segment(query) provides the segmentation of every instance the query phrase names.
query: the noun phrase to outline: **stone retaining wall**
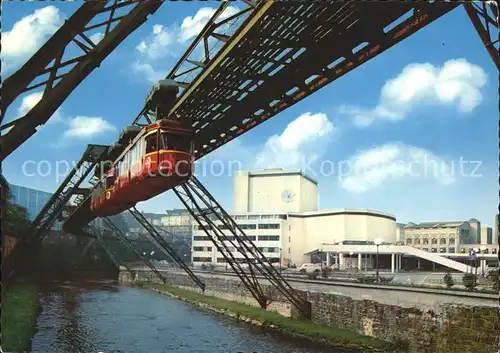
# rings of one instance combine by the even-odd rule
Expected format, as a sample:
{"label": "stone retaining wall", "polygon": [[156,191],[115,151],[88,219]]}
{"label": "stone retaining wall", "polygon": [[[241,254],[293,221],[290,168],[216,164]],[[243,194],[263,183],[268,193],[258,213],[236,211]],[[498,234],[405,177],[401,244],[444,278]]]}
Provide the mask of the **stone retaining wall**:
{"label": "stone retaining wall", "polygon": [[[443,303],[439,311],[425,310],[384,304],[373,300],[359,300],[346,296],[333,294],[303,291],[298,291],[311,303],[314,322],[331,326],[350,329],[379,338],[393,341],[398,340],[408,341],[411,352],[426,353],[442,352],[451,353],[455,352],[466,353],[499,353],[500,317],[498,308],[482,306],[468,306]],[[205,294],[257,306],[256,302],[240,281],[233,278],[211,278],[206,284]],[[274,301],[269,308],[287,316],[291,314],[291,308],[286,299],[274,288],[268,285],[262,284],[263,289]],[[187,289],[201,291],[187,275],[166,272],[167,283]],[[156,276],[150,272],[138,271],[135,281],[160,282]],[[131,276],[126,272],[120,272],[120,281],[126,283],[132,282]]]}

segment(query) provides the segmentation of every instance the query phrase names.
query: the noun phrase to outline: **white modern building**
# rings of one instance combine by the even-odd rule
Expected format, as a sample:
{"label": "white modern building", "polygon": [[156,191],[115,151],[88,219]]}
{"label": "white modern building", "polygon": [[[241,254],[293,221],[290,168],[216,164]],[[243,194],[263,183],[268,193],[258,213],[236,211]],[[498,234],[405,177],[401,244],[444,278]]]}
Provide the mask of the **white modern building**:
{"label": "white modern building", "polygon": [[[310,252],[325,243],[346,244],[373,244],[374,239],[380,239],[385,243],[397,243],[396,219],[392,214],[372,210],[350,209],[318,210],[318,182],[298,171],[284,171],[278,168],[255,173],[241,172],[235,176],[234,205],[233,219],[237,222],[254,244],[273,262],[280,262],[285,266],[289,264],[300,265],[311,260]],[[192,261],[195,266],[210,263],[217,265],[223,265],[225,261],[203,230],[194,224],[192,250]],[[231,249],[236,257],[243,256],[235,249]]]}

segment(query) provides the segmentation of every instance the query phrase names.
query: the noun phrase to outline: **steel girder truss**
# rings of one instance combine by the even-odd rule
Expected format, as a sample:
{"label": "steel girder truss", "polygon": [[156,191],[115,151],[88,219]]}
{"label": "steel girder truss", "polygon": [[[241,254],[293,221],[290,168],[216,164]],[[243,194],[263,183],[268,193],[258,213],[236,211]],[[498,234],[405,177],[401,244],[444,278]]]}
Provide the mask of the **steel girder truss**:
{"label": "steel girder truss", "polygon": [[[120,260],[116,254],[110,248],[104,239],[104,238],[99,230],[94,231],[96,232],[92,232],[95,234],[96,238],[92,239],[88,244],[92,244],[95,239],[97,239],[107,254],[118,269],[122,266],[129,272],[133,279],[135,276],[135,272],[125,263],[121,261]],[[89,247],[85,247],[86,250]]]}
{"label": "steel girder truss", "polygon": [[[257,1],[248,0],[238,4],[243,8],[231,14],[231,1],[222,3],[190,45],[185,52],[166,77],[166,79],[174,80],[182,90],[188,88],[192,81],[206,68],[208,64],[217,54],[220,48],[219,45],[223,45],[238,33],[240,26],[244,19],[252,16],[252,13],[256,6]],[[133,125],[143,126],[149,124],[155,120],[154,113],[150,107],[144,106],[133,122]],[[209,42],[212,38],[218,41],[212,47]]]}
{"label": "steel girder truss", "polygon": [[[121,242],[132,250],[146,265],[153,272],[166,284],[166,278],[158,271],[154,265],[137,250],[125,235],[109,218],[105,217],[100,217],[106,226]],[[99,233],[99,229],[97,232]]]}
{"label": "steel girder truss", "polygon": [[108,147],[100,145],[88,145],[86,150],[79,161],[64,180],[39,213],[24,236],[12,252],[5,260],[4,268],[8,278],[12,275],[17,261],[23,252],[25,252],[27,247],[35,248],[50,231],[55,222],[58,220],[68,202],[75,192],[81,192],[80,186],[95,166],[100,162]]}
{"label": "steel girder truss", "polygon": [[132,215],[148,232],[153,239],[156,244],[166,255],[171,257],[189,276],[201,289],[204,293],[206,287],[204,282],[200,280],[174,250],[148,221],[141,212],[140,212],[134,207],[128,210]]}
{"label": "steel girder truss", "polygon": [[499,39],[499,31],[500,23],[499,16],[498,1],[468,1],[462,3],[471,21],[474,26],[494,63],[499,70],[500,66],[499,48],[500,44]]}
{"label": "steel girder truss", "polygon": [[196,134],[195,158],[200,158],[299,101],[401,41],[456,7],[460,3],[438,2],[433,3],[419,2],[402,2],[384,6],[371,2],[284,2],[262,1],[257,6],[252,15],[241,27],[238,32],[181,95],[172,109],[175,114],[192,119]]}
{"label": "steel girder truss", "polygon": [[[38,126],[47,122],[57,109],[76,87],[129,35],[147,20],[148,15],[152,14],[162,5],[163,0],[146,1],[132,0],[91,0],[85,2],[35,54],[29,59],[27,63],[5,80],[2,85],[1,116],[2,121],[6,110],[13,101],[23,93],[39,88],[43,89],[42,99],[24,116],[3,126],[1,130],[11,127],[10,131],[0,137],[2,148],[0,152],[0,161],[5,158],[35,133]],[[103,38],[99,41],[89,38],[95,35]]]}
{"label": "steel girder truss", "polygon": [[[227,262],[262,308],[266,308],[270,302],[263,290],[257,278],[257,271],[266,279],[301,312],[304,317],[311,318],[311,308],[310,303],[299,295],[286,281],[281,274],[255,245],[208,191],[196,178],[192,178],[174,189],[175,193],[197,222],[200,228],[204,231]],[[238,250],[242,257],[235,257],[231,248]],[[221,228],[227,229],[231,234],[229,238]],[[242,265],[247,264],[247,272]],[[216,221],[222,222],[217,226]]]}

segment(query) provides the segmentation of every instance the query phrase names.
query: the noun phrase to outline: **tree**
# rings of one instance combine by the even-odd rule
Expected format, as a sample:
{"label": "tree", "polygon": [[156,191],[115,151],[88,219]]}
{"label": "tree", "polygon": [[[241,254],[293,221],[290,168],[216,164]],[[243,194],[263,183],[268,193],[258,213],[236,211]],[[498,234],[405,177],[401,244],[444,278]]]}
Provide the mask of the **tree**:
{"label": "tree", "polygon": [[6,216],[6,234],[13,237],[19,238],[27,231],[31,224],[28,213],[27,209],[19,205],[16,204],[12,201],[13,197],[9,190],[8,199],[7,209]]}

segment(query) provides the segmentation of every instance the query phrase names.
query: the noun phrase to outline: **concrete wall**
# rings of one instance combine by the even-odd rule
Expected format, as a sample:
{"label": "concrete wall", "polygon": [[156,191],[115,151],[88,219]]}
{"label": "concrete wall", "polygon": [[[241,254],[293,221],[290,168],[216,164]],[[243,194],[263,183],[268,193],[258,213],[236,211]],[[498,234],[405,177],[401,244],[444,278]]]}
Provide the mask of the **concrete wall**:
{"label": "concrete wall", "polygon": [[[429,352],[493,353],[498,351],[500,326],[500,320],[497,307],[465,305],[444,302],[441,295],[441,301],[430,304],[433,309],[426,310],[413,306],[408,307],[386,303],[391,300],[391,290],[376,290],[381,292],[378,299],[365,289],[350,288],[351,295],[342,295],[342,293],[327,293],[298,290],[312,304],[313,321],[322,324],[356,330],[362,333],[388,340],[404,340],[410,343],[411,352]],[[255,305],[255,301],[249,294],[240,281],[228,277],[224,278],[213,276],[210,280],[204,279],[207,286],[205,294]],[[277,311],[286,316],[290,315],[291,308],[282,295],[268,285],[262,284],[263,288],[275,301],[269,309]],[[169,272],[166,277],[170,284],[194,290],[194,284],[186,275]],[[136,279],[157,281],[156,277],[151,273],[141,272]],[[123,282],[130,282],[130,275],[126,272],[122,272],[119,279]],[[407,292],[399,292],[406,297],[412,295]],[[415,297],[422,297],[421,293],[415,293]]]}
{"label": "concrete wall", "polygon": [[317,183],[304,175],[299,171],[284,171],[280,169],[271,169],[253,173],[245,172],[238,172],[234,178],[234,213],[281,213],[292,212],[313,211],[318,209],[318,190]]}
{"label": "concrete wall", "polygon": [[307,235],[303,245],[307,246],[302,249],[303,253],[321,246],[321,243],[329,243],[340,242],[346,240],[372,241],[378,238],[386,242],[396,242],[396,223],[394,219],[379,217],[378,215],[388,216],[389,215],[371,210],[355,210],[343,209],[341,210],[326,210],[318,212],[305,213],[288,216],[291,218],[301,218],[304,222],[304,230]]}

